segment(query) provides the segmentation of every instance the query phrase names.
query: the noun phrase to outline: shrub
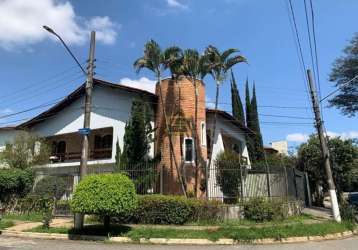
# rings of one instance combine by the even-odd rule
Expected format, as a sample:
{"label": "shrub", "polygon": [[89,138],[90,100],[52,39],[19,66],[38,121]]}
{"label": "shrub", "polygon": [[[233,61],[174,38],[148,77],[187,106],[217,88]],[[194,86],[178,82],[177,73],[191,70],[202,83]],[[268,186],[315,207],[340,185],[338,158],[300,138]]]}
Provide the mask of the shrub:
{"label": "shrub", "polygon": [[37,195],[45,197],[50,197],[54,198],[58,200],[63,196],[66,190],[66,185],[64,180],[60,177],[52,176],[47,176],[49,177],[45,177],[42,179],[35,185],[34,192]]}
{"label": "shrub", "polygon": [[131,214],[137,208],[137,196],[133,182],[126,176],[122,174],[102,174],[100,175],[91,175],[84,178],[77,186],[70,204],[71,210],[78,213],[100,215],[104,216],[107,222],[110,216]]}
{"label": "shrub", "polygon": [[269,221],[275,219],[281,219],[287,216],[282,202],[272,200],[268,200],[264,198],[260,197],[256,197],[244,202],[243,206],[244,210],[244,217],[249,220],[257,221],[258,222]]}
{"label": "shrub", "polygon": [[340,205],[340,210],[341,216],[344,221],[346,221],[354,223],[356,220],[356,213],[355,208],[346,201],[342,201]]}
{"label": "shrub", "polygon": [[203,220],[208,221],[219,220],[219,215],[221,203],[213,201],[204,201],[193,199],[187,199],[180,196],[158,195],[145,195],[143,196],[139,196],[139,204],[137,209],[130,215],[114,218],[115,222],[126,223],[155,224],[181,224]]}
{"label": "shrub", "polygon": [[241,180],[240,160],[241,161],[240,157],[236,152],[232,151],[227,151],[220,153],[217,157],[215,161],[215,166],[217,169],[216,176],[217,182],[219,186],[225,197],[225,203],[236,203],[239,195]]}
{"label": "shrub", "polygon": [[0,201],[7,203],[12,198],[19,198],[23,197],[30,192],[33,184],[34,179],[34,175],[31,170],[9,169],[0,169]]}

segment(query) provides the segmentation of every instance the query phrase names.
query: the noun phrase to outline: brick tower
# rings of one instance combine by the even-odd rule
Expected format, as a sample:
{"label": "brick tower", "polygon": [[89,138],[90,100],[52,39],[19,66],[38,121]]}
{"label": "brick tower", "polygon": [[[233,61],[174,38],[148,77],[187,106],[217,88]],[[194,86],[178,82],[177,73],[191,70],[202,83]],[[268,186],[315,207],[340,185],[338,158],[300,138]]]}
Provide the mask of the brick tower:
{"label": "brick tower", "polygon": [[[162,191],[166,194],[182,194],[179,176],[180,174],[183,178],[188,195],[193,195],[196,187],[197,193],[197,197],[204,197],[205,193],[201,188],[205,182],[203,169],[205,169],[207,157],[206,132],[205,88],[204,82],[196,80],[198,93],[197,133],[197,142],[195,143],[194,137],[195,130],[194,126],[195,108],[195,89],[191,81],[187,78],[183,76],[176,80],[170,78],[162,80],[161,87],[163,95],[163,101],[167,115],[167,119],[172,132],[171,135],[174,151],[175,159],[179,169],[179,175],[174,163],[174,157],[170,153],[169,135],[166,130],[165,121],[162,110],[159,82],[157,83],[156,92],[159,98],[156,115],[156,139],[155,148],[157,153],[161,153],[162,158],[160,164],[163,170],[162,185]],[[195,157],[197,157],[198,166],[195,166]]]}

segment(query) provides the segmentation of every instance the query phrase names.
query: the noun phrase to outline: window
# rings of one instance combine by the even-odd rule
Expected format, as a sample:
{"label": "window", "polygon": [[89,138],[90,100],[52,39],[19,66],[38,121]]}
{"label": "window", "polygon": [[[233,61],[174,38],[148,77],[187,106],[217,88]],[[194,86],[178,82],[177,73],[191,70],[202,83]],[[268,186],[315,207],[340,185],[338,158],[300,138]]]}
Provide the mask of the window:
{"label": "window", "polygon": [[206,146],[207,145],[206,136],[206,126],[205,122],[201,122],[201,140],[200,138],[201,144],[202,146]]}
{"label": "window", "polygon": [[102,148],[108,149],[106,148],[112,148],[112,135],[106,135],[102,137]]}
{"label": "window", "polygon": [[193,162],[194,160],[194,146],[193,139],[191,138],[185,138],[184,141],[184,151],[185,155],[184,156],[185,162]]}

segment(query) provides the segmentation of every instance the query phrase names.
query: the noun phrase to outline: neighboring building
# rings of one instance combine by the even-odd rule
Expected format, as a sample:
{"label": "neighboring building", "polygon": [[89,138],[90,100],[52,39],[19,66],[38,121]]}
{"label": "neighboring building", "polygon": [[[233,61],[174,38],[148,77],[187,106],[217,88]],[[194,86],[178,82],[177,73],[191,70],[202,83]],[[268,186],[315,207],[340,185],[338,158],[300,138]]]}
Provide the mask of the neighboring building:
{"label": "neighboring building", "polygon": [[7,143],[12,141],[15,136],[17,132],[16,127],[12,126],[7,126],[9,127],[0,127],[0,152],[2,152],[5,148]]}
{"label": "neighboring building", "polygon": [[275,141],[270,143],[272,147],[272,148],[277,150],[279,154],[286,155],[287,157],[288,153],[288,142],[284,140],[280,141]]}
{"label": "neighboring building", "polygon": [[268,156],[272,155],[276,155],[280,153],[279,152],[278,150],[273,148],[274,147],[264,146],[264,150],[266,155]]}
{"label": "neighboring building", "polygon": [[[181,192],[177,170],[170,154],[170,147],[161,104],[159,83],[157,85],[155,94],[142,90],[111,83],[94,78],[91,119],[90,150],[89,168],[94,168],[104,171],[112,171],[115,161],[115,149],[117,141],[122,149],[125,124],[130,118],[132,102],[134,98],[141,98],[149,104],[153,111],[154,116],[152,121],[155,128],[155,140],[150,151],[151,156],[161,153],[161,161],[158,167],[164,172],[161,188],[163,193],[180,194]],[[195,188],[195,182],[199,197],[203,197],[205,193],[202,188],[205,177],[205,169],[210,155],[209,148],[211,131],[213,127],[214,110],[205,108],[205,84],[197,79],[198,91],[198,120],[197,131],[193,128],[194,112],[194,98],[195,92],[192,84],[185,76],[177,80],[163,79],[161,87],[166,113],[171,124],[174,153],[179,172],[184,176],[187,190],[192,192]],[[45,138],[52,147],[51,163],[37,167],[38,174],[61,174],[73,176],[73,184],[77,183],[79,170],[81,151],[81,136],[78,131],[83,125],[83,112],[85,89],[84,83],[64,99],[53,107],[30,120],[20,125],[16,129],[28,131]],[[228,149],[236,151],[241,157],[242,163],[249,164],[248,152],[246,146],[245,135],[247,128],[224,111],[218,111],[216,131],[214,138],[213,159],[221,152]],[[216,185],[215,173],[210,169],[208,185]],[[11,136],[0,131],[0,141],[9,140]],[[195,177],[195,160],[198,156],[199,168],[199,174]],[[193,134],[196,133],[198,145],[194,145]],[[197,146],[197,155],[195,155],[195,146]]]}

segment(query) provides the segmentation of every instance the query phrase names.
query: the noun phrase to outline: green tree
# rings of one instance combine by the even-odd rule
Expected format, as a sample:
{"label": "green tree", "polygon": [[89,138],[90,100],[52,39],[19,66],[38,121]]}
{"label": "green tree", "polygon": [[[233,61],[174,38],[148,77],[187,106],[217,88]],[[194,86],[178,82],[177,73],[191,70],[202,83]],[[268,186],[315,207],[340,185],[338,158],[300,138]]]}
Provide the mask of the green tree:
{"label": "green tree", "polygon": [[109,227],[111,216],[128,216],[137,209],[138,200],[133,182],[125,175],[116,173],[118,174],[110,174],[90,175],[85,177],[77,186],[70,204],[71,210],[76,213],[90,214],[95,215],[103,216],[105,226]]}
{"label": "green tree", "polygon": [[244,125],[245,125],[245,115],[239,92],[237,86],[235,78],[232,69],[231,72],[231,80],[230,78],[231,84],[231,90],[232,108],[232,112],[234,117]]}
{"label": "green tree", "polygon": [[[335,86],[339,89],[338,95],[335,96],[328,101],[333,106],[340,109],[346,115],[351,116],[355,116],[358,111],[358,80],[356,77],[358,74],[358,33],[356,33],[348,46],[344,50],[342,56],[335,60],[330,76],[330,81],[335,82]],[[350,82],[349,85],[345,83]],[[352,81],[350,80],[355,79]]]}
{"label": "green tree", "polygon": [[[220,87],[224,82],[227,76],[228,71],[235,65],[239,63],[246,62],[246,58],[242,56],[237,54],[239,50],[233,48],[225,50],[221,53],[215,46],[209,45],[206,49],[204,53],[205,59],[204,68],[206,68],[208,73],[212,76],[216,84],[215,106],[215,110],[213,124],[213,128],[211,132],[210,148],[210,152],[213,152],[214,138],[216,131],[217,115],[219,96]],[[208,165],[210,168],[213,154],[209,157],[209,163]]]}
{"label": "green tree", "polygon": [[125,133],[123,139],[123,152],[120,153],[119,162],[119,169],[122,171],[126,171],[135,184],[138,193],[146,193],[147,189],[152,188],[154,178],[155,168],[153,159],[149,156],[150,144],[153,140],[152,135],[153,130],[150,121],[151,113],[148,106],[144,102],[142,99],[134,99],[132,105],[131,116],[125,127]]}
{"label": "green tree", "polygon": [[117,137],[116,146],[115,162],[114,172],[119,172],[120,170],[120,163],[121,153],[121,149],[119,144],[119,140]]}
{"label": "green tree", "polygon": [[[328,146],[330,151],[332,171],[338,194],[339,195],[344,191],[355,191],[358,186],[356,174],[358,170],[358,148],[356,143],[352,140],[343,140],[340,138],[330,138],[328,141]],[[321,186],[325,192],[328,188],[326,181],[326,174],[324,168],[324,163],[321,152],[319,140],[317,136],[311,135],[308,141],[300,146],[298,150],[298,168],[308,173],[311,188],[314,194],[315,200],[318,204],[322,202],[322,193],[319,191]]]}
{"label": "green tree", "polygon": [[253,157],[252,160],[255,161],[259,161],[264,159],[264,153],[263,142],[260,128],[258,111],[257,108],[257,102],[255,84],[253,86],[253,95],[251,100],[250,111],[250,126],[248,126],[251,131],[253,131],[253,134],[251,134],[253,145],[253,154],[252,152]]}
{"label": "green tree", "polygon": [[[252,113],[250,93],[249,84],[248,79],[246,79],[245,90],[245,99],[246,119],[246,126],[249,128],[253,127],[252,126]],[[247,133],[245,137],[246,137],[246,142],[249,155],[251,161],[255,160],[255,156],[254,152],[255,152],[254,146],[254,142],[253,137],[255,135],[251,132],[252,133]]]}
{"label": "green tree", "polygon": [[0,155],[1,161],[11,168],[15,168],[24,169],[37,165],[48,163],[50,154],[50,149],[46,142],[41,138],[32,134],[23,131],[19,132],[11,142],[7,142],[5,149]]}
{"label": "green tree", "polygon": [[217,170],[216,175],[216,179],[219,186],[224,195],[226,203],[236,203],[238,199],[240,193],[241,185],[241,176],[244,174],[241,172],[240,160],[241,162],[240,156],[236,152],[232,151],[226,151],[219,154],[216,159],[214,163]]}
{"label": "green tree", "polygon": [[[171,153],[174,163],[179,179],[183,193],[186,197],[186,192],[183,181],[174,152],[174,148],[172,140],[172,133],[167,114],[165,107],[165,104],[163,99],[162,82],[162,77],[163,71],[167,69],[174,58],[171,56],[167,57],[162,51],[159,45],[153,40],[151,40],[145,44],[144,55],[138,59],[134,63],[134,67],[137,71],[138,74],[142,69],[146,68],[154,73],[158,83],[159,93],[159,97],[162,108],[162,112],[164,117],[166,132],[168,133],[169,145]],[[171,53],[167,52],[167,54],[173,54]],[[177,50],[177,48],[174,49]]]}

